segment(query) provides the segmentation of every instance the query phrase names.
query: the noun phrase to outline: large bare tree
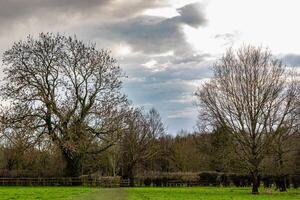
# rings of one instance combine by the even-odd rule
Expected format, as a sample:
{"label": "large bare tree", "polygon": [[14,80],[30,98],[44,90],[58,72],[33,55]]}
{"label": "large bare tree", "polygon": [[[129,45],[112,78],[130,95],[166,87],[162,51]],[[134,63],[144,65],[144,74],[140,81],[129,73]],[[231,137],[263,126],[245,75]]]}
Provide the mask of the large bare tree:
{"label": "large bare tree", "polygon": [[142,110],[137,108],[132,108],[128,113],[125,121],[126,121],[127,128],[125,129],[121,139],[121,147],[123,171],[123,176],[130,180],[130,186],[134,186],[134,180],[135,172],[137,165],[143,162],[148,161],[156,156],[159,152],[158,144],[157,139],[164,134],[164,127],[159,114],[155,109],[151,109],[148,114],[144,114]]}
{"label": "large bare tree", "polygon": [[276,137],[282,133],[283,126],[286,131],[293,129],[295,120],[293,116],[296,106],[296,84],[288,74],[286,68],[281,61],[274,58],[269,50],[246,45],[235,52],[231,49],[213,66],[214,75],[211,80],[200,87],[196,94],[198,98],[201,120],[223,127],[234,139],[236,146],[236,151],[241,158],[247,162],[248,169],[252,176],[253,185],[252,190],[252,194],[258,194],[259,182],[259,172],[261,163],[265,156],[267,150]]}
{"label": "large bare tree", "polygon": [[[10,49],[4,52],[3,59],[5,76],[2,81],[1,96],[6,103],[2,105],[1,123],[8,127],[13,125],[25,123],[29,120],[36,123],[27,124],[33,129],[32,134],[39,135],[46,135],[59,146],[66,161],[66,176],[79,176],[82,160],[85,154],[91,153],[95,154],[105,150],[113,144],[119,131],[121,123],[120,111],[127,98],[120,93],[122,73],[114,58],[105,50],[97,50],[94,44],[82,42],[75,37],[68,37],[58,34],[42,33],[36,38],[28,35],[27,40],[14,43]],[[13,114],[6,115],[7,111]]]}

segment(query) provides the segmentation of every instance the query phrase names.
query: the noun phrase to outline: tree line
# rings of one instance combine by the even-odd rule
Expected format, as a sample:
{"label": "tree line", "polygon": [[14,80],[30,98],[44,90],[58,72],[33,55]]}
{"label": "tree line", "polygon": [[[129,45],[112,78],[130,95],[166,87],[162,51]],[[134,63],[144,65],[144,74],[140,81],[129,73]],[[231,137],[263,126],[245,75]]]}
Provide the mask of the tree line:
{"label": "tree line", "polygon": [[251,46],[245,46],[236,51],[230,49],[213,66],[214,75],[209,81],[199,86],[196,92],[199,120],[195,132],[180,131],[176,136],[168,135],[158,111],[153,108],[148,111],[133,105],[121,91],[124,74],[108,50],[97,50],[95,44],[82,42],[75,37],[68,37],[60,34],[42,33],[36,38],[28,36],[26,40],[14,43],[10,49],[4,52],[3,57],[4,74],[1,85],[0,136],[0,176],[63,176],[76,177],[82,175],[97,173],[102,175],[121,176],[130,180],[130,184],[134,185],[134,176],[154,172],[197,172],[201,171],[232,172],[250,174],[252,179],[252,194],[258,193],[260,175],[273,173],[281,176],[300,173],[299,104],[299,78],[268,50]]}

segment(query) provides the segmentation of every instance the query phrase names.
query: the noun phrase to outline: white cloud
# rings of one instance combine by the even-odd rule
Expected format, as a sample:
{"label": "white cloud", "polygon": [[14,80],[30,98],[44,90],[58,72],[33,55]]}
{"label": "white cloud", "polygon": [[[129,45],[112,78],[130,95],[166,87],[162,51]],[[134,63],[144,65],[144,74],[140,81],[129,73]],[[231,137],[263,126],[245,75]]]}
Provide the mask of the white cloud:
{"label": "white cloud", "polygon": [[174,52],[175,51],[171,50],[164,53],[156,54],[151,54],[148,56],[153,57],[163,57],[174,56]]}
{"label": "white cloud", "polygon": [[193,118],[195,117],[195,113],[197,113],[195,108],[191,107],[187,108],[186,108],[179,111],[175,111],[171,113],[167,116],[168,119],[183,118]]}
{"label": "white cloud", "polygon": [[157,62],[156,60],[151,60],[146,63],[142,64],[144,66],[150,69],[152,69],[156,67],[154,66],[158,63]]}
{"label": "white cloud", "polygon": [[125,57],[131,54],[132,53],[132,49],[128,44],[124,43],[119,43],[121,44],[116,45],[113,47],[112,48],[112,53],[116,56],[121,57]]}
{"label": "white cloud", "polygon": [[[130,99],[136,100],[137,104],[147,107],[155,106],[162,111],[162,116],[168,120],[171,129],[178,128],[191,129],[196,120],[197,110],[192,106],[193,100],[193,93],[199,86],[208,81],[211,74],[208,68],[230,45],[235,48],[244,43],[267,46],[277,55],[291,54],[286,58],[292,66],[298,66],[300,62],[300,52],[299,42],[300,29],[298,23],[300,16],[298,0],[149,0],[138,0],[126,1],[122,0],[86,1],[76,0],[67,11],[71,0],[59,1],[50,1],[45,4],[41,1],[37,3],[33,0],[24,2],[20,1],[6,1],[8,7],[5,8],[3,1],[0,6],[0,22],[1,26],[0,49],[7,49],[13,42],[24,38],[29,34],[35,34],[42,31],[61,32],[70,35],[77,34],[79,39],[89,40],[97,42],[98,47],[111,49],[113,56],[117,58],[121,66],[129,78],[124,81],[126,91]],[[187,5],[198,1],[200,4]]]}
{"label": "white cloud", "polygon": [[171,18],[179,15],[179,14],[175,8],[170,7],[167,7],[163,8],[158,8],[152,9],[148,9],[143,12],[144,15],[153,16],[163,17],[167,18]]}
{"label": "white cloud", "polygon": [[234,47],[237,47],[243,44],[248,43],[259,46],[261,45],[269,47],[275,54],[284,53],[295,53],[300,54],[300,48],[297,41],[299,41],[300,30],[298,27],[298,22],[300,18],[300,14],[299,10],[300,2],[296,0],[228,0],[224,1],[216,0],[208,0],[206,7],[206,15],[208,22],[206,28],[200,27],[196,30],[186,28],[185,31],[188,41],[199,51],[207,51],[210,53],[218,54],[224,52],[224,47],[230,46],[231,44],[214,37],[217,34],[224,34],[228,33],[233,34],[236,36],[231,42]]}
{"label": "white cloud", "polygon": [[167,101],[167,103],[173,103],[188,104],[192,105],[194,103],[196,99],[194,94],[192,93],[183,93],[182,95],[175,99],[170,99],[172,100]]}

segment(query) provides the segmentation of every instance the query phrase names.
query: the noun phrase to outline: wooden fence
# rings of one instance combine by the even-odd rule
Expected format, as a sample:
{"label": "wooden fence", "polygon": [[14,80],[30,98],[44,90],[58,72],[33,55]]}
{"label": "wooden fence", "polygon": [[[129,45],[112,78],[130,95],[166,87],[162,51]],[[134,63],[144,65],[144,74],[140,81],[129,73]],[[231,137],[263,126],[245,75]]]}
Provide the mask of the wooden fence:
{"label": "wooden fence", "polygon": [[120,187],[120,183],[121,181],[120,177],[110,177],[90,178],[86,177],[80,178],[66,177],[68,178],[0,178],[0,186],[89,186],[110,187]]}
{"label": "wooden fence", "polygon": [[[177,174],[169,175],[169,177],[165,176],[149,177],[137,177],[135,180],[135,186],[138,187],[150,186],[159,187],[170,187],[193,186],[228,186],[233,185],[237,187],[243,187],[251,185],[251,180],[246,176],[239,176],[235,175],[225,176],[219,176],[216,178],[211,175],[209,177],[206,172],[198,177],[187,176]],[[73,177],[55,178],[0,178],[0,186],[78,186],[113,187],[130,187],[129,179],[122,179],[119,177],[99,177],[81,176],[83,177],[71,178]],[[286,177],[286,185],[296,188],[300,187],[300,175],[291,175]],[[262,182],[265,187],[270,187],[274,185],[278,186],[281,179],[278,179],[278,177],[266,176],[262,178]]]}

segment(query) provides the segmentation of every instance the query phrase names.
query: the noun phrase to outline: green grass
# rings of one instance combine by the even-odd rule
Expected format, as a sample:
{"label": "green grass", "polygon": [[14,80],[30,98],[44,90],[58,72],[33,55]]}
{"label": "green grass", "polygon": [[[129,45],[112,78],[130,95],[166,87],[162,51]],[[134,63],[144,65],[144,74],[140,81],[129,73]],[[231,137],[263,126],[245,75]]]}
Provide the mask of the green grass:
{"label": "green grass", "polygon": [[127,200],[127,192],[125,189],[121,188],[116,188],[112,189],[106,188],[99,189],[100,188],[92,190],[90,193],[86,193],[77,197],[73,199],[76,200]]}
{"label": "green grass", "polygon": [[216,188],[212,187],[170,188],[125,188],[107,189],[99,188],[77,187],[0,187],[0,200],[38,200],[36,199],[45,200],[300,200],[300,190],[291,189],[286,193],[282,193],[271,190],[267,190],[261,189],[261,195],[250,195],[251,188]]}
{"label": "green grass", "polygon": [[73,199],[78,196],[82,195],[86,193],[90,193],[94,190],[92,188],[78,187],[15,187],[11,186],[13,187],[0,187],[0,200],[69,200]]}
{"label": "green grass", "polygon": [[296,200],[296,199],[300,200],[300,190],[291,190],[286,193],[275,192],[274,190],[266,190],[268,191],[262,189],[261,194],[255,195],[250,194],[251,188],[225,188],[203,187],[192,187],[190,188],[131,188],[127,189],[128,193],[129,200],[280,200]]}

